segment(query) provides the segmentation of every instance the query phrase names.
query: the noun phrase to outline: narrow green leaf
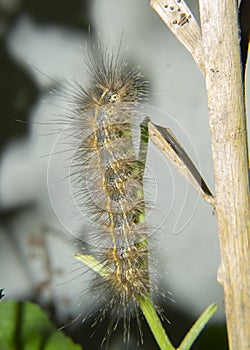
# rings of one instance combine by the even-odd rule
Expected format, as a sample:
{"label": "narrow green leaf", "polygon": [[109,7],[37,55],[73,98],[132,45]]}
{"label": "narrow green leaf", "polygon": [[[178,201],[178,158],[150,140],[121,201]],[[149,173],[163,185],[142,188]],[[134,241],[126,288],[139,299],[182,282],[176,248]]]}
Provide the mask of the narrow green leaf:
{"label": "narrow green leaf", "polygon": [[91,255],[80,254],[76,254],[75,257],[75,258],[83,263],[88,267],[105,279],[107,279],[109,276],[107,268],[103,267],[103,265]]}
{"label": "narrow green leaf", "polygon": [[161,350],[173,350],[175,349],[171,343],[163,327],[159,317],[152,302],[150,298],[140,298],[138,301],[142,311],[153,334]]}
{"label": "narrow green leaf", "polygon": [[138,156],[139,161],[143,164],[145,170],[146,161],[148,144],[148,124],[150,120],[149,116],[148,118],[147,116],[142,122],[140,125],[140,137],[139,154],[139,158]]}
{"label": "narrow green leaf", "polygon": [[194,342],[197,338],[203,329],[214,313],[217,309],[217,305],[213,304],[210,304],[197,320],[185,337],[180,345],[177,350],[189,350]]}

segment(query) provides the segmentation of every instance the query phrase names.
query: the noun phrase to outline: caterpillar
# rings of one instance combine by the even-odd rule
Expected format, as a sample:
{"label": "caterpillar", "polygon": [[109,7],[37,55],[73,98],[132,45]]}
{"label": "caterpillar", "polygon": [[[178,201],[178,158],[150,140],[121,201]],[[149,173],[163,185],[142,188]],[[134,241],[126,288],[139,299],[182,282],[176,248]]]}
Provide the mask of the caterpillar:
{"label": "caterpillar", "polygon": [[[148,90],[148,83],[143,77],[138,68],[132,68],[124,62],[119,49],[116,55],[111,54],[100,45],[88,52],[87,67],[89,78],[89,82],[86,88],[78,84],[70,100],[71,108],[71,123],[72,133],[77,146],[72,163],[72,173],[76,194],[85,205],[85,214],[91,222],[90,242],[89,255],[95,258],[106,273],[98,274],[94,288],[105,299],[105,306],[100,314],[102,319],[108,309],[117,321],[122,317],[124,321],[124,336],[129,337],[129,319],[131,314],[135,314],[138,320],[138,299],[151,295],[151,290],[148,265],[148,238],[149,230],[146,224],[145,217],[146,204],[144,197],[144,173],[148,139],[147,132],[147,118],[141,122],[143,116],[141,102],[147,98]],[[141,124],[140,143],[137,151],[138,138],[136,125]]]}

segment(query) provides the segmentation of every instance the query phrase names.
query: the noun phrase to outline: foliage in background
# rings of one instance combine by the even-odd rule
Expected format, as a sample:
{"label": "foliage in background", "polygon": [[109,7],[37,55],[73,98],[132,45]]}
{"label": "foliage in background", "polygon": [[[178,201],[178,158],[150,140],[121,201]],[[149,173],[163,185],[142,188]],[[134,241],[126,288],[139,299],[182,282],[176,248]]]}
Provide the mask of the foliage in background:
{"label": "foliage in background", "polygon": [[5,350],[81,350],[81,346],[75,343],[61,331],[57,330],[56,328],[48,318],[46,314],[36,304],[29,302],[3,301],[0,304],[0,349]]}

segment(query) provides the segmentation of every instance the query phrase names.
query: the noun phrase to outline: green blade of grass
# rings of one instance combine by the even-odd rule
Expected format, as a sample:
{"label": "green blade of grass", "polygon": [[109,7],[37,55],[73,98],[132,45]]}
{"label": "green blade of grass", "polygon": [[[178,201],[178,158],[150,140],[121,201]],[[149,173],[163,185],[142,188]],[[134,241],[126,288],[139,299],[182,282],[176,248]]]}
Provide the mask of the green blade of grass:
{"label": "green blade of grass", "polygon": [[138,301],[141,309],[153,334],[161,350],[175,350],[175,349],[171,343],[163,327],[159,317],[152,302],[150,298],[140,298]]}
{"label": "green blade of grass", "polygon": [[189,350],[194,342],[197,338],[203,329],[214,313],[217,309],[217,305],[213,304],[210,304],[205,310],[197,320],[184,338],[177,350]]}

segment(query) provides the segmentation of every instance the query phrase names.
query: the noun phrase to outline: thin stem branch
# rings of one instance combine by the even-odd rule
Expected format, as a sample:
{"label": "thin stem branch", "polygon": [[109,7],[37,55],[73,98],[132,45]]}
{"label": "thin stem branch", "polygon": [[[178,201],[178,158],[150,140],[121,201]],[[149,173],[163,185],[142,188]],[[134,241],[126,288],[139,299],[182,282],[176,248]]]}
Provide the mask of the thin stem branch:
{"label": "thin stem branch", "polygon": [[224,295],[230,350],[250,350],[250,252],[249,248],[250,234],[248,158],[246,119],[241,71],[239,40],[238,13],[237,2],[233,0],[199,0],[200,9],[202,36],[209,115],[216,198],[216,210],[218,225],[221,256],[220,281],[224,288]]}
{"label": "thin stem branch", "polygon": [[[225,304],[230,350],[250,350],[250,251],[249,247],[250,237],[250,217],[248,159],[247,128],[240,57],[238,13],[238,7],[241,1],[231,0],[199,0],[201,20],[201,37],[199,41],[198,50],[193,50],[192,41],[190,50],[189,37],[184,31],[198,33],[194,23],[190,20],[183,22],[177,21],[181,13],[179,3],[183,4],[185,0],[173,0],[166,2],[162,0],[152,0],[151,5],[176,36],[192,54],[199,67],[205,76],[208,100],[209,117],[216,196],[216,211],[218,222],[218,226],[221,256],[221,265],[217,278],[224,288]],[[172,26],[181,24],[180,28]],[[197,52],[199,52],[199,60],[197,60]],[[185,17],[188,12],[184,10]]]}

